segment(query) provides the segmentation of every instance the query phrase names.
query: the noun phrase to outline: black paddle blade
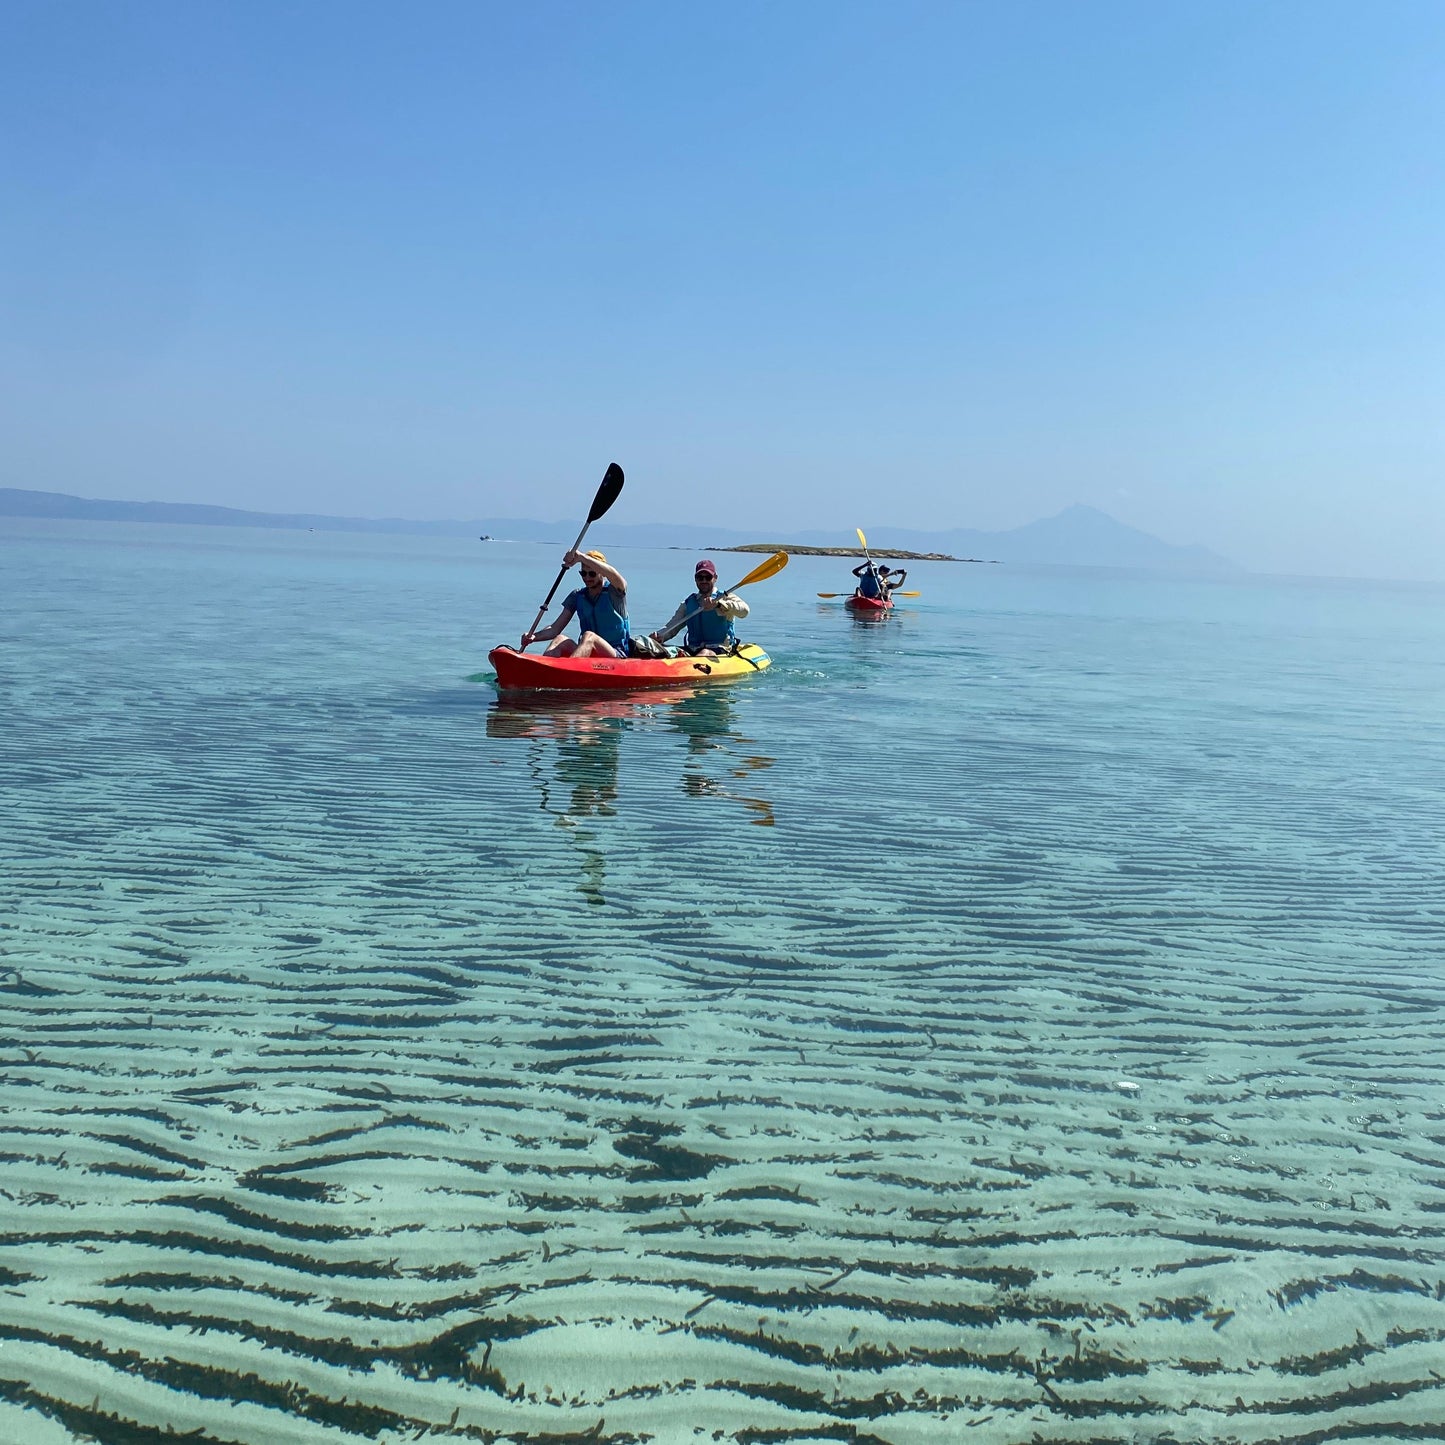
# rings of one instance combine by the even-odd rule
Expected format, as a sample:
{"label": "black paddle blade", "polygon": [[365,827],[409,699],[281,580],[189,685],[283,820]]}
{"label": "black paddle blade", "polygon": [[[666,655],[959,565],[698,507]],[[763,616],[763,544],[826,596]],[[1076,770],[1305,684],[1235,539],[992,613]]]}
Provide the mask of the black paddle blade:
{"label": "black paddle blade", "polygon": [[589,525],[604,515],[616,500],[624,485],[624,474],[622,468],[614,462],[609,465],[597,492],[587,519]]}

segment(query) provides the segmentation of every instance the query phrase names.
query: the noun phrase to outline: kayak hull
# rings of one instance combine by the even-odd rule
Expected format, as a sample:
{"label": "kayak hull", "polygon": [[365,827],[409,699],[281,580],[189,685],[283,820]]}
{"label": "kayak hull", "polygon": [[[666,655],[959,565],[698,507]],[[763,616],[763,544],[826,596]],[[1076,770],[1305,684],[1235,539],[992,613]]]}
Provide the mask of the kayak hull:
{"label": "kayak hull", "polygon": [[894,605],[891,599],[871,598],[856,593],[847,597],[845,605],[852,609],[861,613],[874,613],[881,612],[891,609]]}
{"label": "kayak hull", "polygon": [[769,655],[757,644],[744,644],[735,655],[705,658],[681,657],[662,659],[591,657],[585,658],[548,658],[540,654],[521,653],[506,645],[495,647],[488,655],[500,690],[608,691],[682,687],[751,675],[771,665]]}

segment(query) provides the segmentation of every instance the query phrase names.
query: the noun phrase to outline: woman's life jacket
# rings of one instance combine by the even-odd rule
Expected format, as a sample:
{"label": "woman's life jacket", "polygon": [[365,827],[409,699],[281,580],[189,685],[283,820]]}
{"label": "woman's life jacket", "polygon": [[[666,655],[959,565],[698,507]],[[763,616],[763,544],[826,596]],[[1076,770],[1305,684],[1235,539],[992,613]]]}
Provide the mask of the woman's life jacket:
{"label": "woman's life jacket", "polygon": [[[616,594],[610,582],[605,582],[595,602],[584,587],[572,592],[563,604],[574,612],[583,631],[591,631],[613,646],[623,656],[627,656],[630,631],[626,608],[625,594]],[[620,595],[622,599],[619,610],[617,599]]]}

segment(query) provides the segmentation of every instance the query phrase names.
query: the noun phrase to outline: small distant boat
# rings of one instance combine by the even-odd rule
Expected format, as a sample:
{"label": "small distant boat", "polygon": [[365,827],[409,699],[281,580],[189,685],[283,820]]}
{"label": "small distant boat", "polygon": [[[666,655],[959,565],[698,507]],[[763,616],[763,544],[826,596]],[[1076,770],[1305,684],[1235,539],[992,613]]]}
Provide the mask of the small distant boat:
{"label": "small distant boat", "polygon": [[484,542],[489,541],[494,539],[488,534],[482,534],[479,538],[479,540]]}

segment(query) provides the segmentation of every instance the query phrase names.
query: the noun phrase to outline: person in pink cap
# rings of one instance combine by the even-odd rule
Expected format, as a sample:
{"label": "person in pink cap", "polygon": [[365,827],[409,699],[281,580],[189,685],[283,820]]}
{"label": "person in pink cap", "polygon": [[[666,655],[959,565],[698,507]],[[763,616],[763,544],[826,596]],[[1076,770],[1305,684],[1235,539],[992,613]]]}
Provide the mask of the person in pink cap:
{"label": "person in pink cap", "polygon": [[650,635],[656,642],[663,643],[686,627],[686,640],[681,650],[695,656],[711,656],[729,652],[738,645],[733,623],[749,615],[748,603],[733,593],[716,591],[717,568],[711,559],[702,559],[696,564],[694,577],[696,590],[682,601],[667,624]]}

